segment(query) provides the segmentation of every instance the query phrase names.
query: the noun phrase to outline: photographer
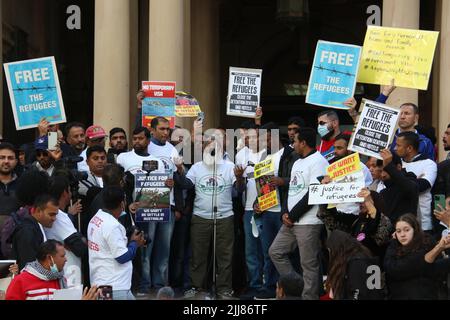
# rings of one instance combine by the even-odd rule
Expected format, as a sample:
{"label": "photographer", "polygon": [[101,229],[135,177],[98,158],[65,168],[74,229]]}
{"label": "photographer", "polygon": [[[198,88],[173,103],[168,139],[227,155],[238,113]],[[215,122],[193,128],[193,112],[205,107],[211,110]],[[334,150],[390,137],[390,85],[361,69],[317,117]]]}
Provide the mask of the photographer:
{"label": "photographer", "polygon": [[110,285],[113,289],[113,300],[133,300],[135,299],[131,291],[132,265],[132,261],[136,254],[138,248],[145,245],[143,234],[136,231],[131,235],[129,244],[127,238],[125,228],[119,223],[118,219],[125,208],[125,198],[123,190],[119,187],[106,187],[103,191],[103,198],[104,204],[103,209],[99,210],[91,220],[88,227],[88,237],[89,255],[90,277],[91,283],[98,286],[105,285]]}
{"label": "photographer", "polygon": [[[75,228],[67,212],[64,212],[68,206],[72,196],[68,179],[62,176],[56,176],[51,179],[50,186],[50,193],[54,198],[58,200],[59,210],[56,219],[51,228],[43,228],[48,239],[52,239],[63,242],[66,248],[66,254],[67,262],[64,267],[66,278],[69,286],[75,286],[82,283],[81,274],[82,263],[87,265],[88,261],[88,254],[87,241]],[[83,265],[83,271],[88,271],[85,265]],[[82,211],[80,207],[78,211]]]}

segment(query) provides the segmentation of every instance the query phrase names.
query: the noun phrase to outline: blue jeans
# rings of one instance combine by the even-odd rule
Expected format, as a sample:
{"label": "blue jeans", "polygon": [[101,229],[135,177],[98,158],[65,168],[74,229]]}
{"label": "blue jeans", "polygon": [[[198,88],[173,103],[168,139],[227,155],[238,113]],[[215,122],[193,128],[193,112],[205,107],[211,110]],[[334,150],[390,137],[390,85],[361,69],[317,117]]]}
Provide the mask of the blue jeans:
{"label": "blue jeans", "polygon": [[261,289],[263,286],[263,267],[264,259],[263,255],[261,242],[262,224],[262,219],[260,218],[255,219],[257,225],[259,230],[259,237],[257,238],[254,237],[252,231],[251,219],[253,215],[253,211],[245,211],[243,224],[244,228],[245,242],[245,252],[246,262],[248,274],[248,284],[251,289]]}
{"label": "blue jeans", "polygon": [[262,245],[262,250],[264,258],[264,265],[263,269],[264,277],[264,288],[271,291],[275,294],[277,280],[278,282],[279,275],[269,255],[269,249],[278,232],[282,225],[281,216],[281,212],[273,212],[267,211],[262,214],[262,232],[260,232],[261,241]]}
{"label": "blue jeans", "polygon": [[145,230],[145,224],[147,228],[147,234],[151,242],[146,247],[142,248],[142,276],[139,287],[139,292],[148,292],[151,287],[160,288],[168,285],[168,271],[170,252],[170,245],[175,221],[174,212],[171,211],[169,222],[157,222],[143,223],[139,226]]}
{"label": "blue jeans", "polygon": [[134,296],[131,291],[132,290],[116,290],[114,291],[113,292],[113,300],[136,300]]}

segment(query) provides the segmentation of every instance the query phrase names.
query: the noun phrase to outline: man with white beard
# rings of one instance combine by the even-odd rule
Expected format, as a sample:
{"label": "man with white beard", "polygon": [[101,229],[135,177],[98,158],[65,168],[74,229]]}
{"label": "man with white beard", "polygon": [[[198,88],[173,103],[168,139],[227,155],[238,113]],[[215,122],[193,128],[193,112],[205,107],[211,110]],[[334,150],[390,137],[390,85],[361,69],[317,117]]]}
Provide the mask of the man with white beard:
{"label": "man with white beard", "polygon": [[234,238],[234,225],[232,205],[232,193],[238,191],[242,191],[244,184],[243,174],[244,170],[240,165],[235,167],[233,163],[223,160],[222,140],[214,137],[207,141],[203,153],[203,161],[197,162],[185,175],[182,164],[177,165],[178,170],[174,176],[175,182],[185,189],[195,188],[195,195],[193,214],[191,222],[191,237],[192,255],[190,263],[190,268],[193,288],[185,292],[185,297],[193,298],[200,290],[204,289],[205,277],[208,273],[208,255],[210,248],[213,244],[214,216],[216,216],[216,246],[215,250],[217,262],[217,278],[216,287],[219,299],[233,299],[232,282],[232,258]]}

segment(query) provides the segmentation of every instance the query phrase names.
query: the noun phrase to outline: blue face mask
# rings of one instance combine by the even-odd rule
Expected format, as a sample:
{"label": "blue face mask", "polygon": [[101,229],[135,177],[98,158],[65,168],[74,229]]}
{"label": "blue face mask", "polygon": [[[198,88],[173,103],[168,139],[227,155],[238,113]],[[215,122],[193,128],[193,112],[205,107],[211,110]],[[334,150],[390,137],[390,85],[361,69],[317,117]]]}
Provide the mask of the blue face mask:
{"label": "blue face mask", "polygon": [[50,266],[50,272],[54,274],[59,273],[59,271],[55,263],[54,262],[53,258],[51,256],[51,258],[53,265]]}
{"label": "blue face mask", "polygon": [[327,135],[327,134],[331,132],[330,131],[327,126],[326,124],[324,125],[318,125],[317,129],[320,136],[323,137]]}

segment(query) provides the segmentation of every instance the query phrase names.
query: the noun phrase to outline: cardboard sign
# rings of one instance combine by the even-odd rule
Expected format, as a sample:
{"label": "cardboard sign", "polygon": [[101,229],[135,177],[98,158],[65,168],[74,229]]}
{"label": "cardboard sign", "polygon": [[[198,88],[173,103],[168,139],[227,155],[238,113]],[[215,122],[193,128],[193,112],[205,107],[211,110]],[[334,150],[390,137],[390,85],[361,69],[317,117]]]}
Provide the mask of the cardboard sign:
{"label": "cardboard sign", "polygon": [[358,77],[358,82],[385,85],[389,85],[392,79],[395,79],[395,85],[401,87],[427,90],[435,50],[439,32],[407,29],[381,27],[375,26],[368,26],[363,49]]}
{"label": "cardboard sign", "polygon": [[146,127],[150,128],[150,123],[153,118],[161,116],[169,120],[171,129],[175,126],[175,106],[176,102],[175,95],[176,82],[150,81],[144,81],[142,84],[142,89],[144,92],[144,98],[142,104],[142,125]]}
{"label": "cardboard sign", "polygon": [[276,188],[270,184],[271,177],[274,177],[274,164],[272,159],[267,159],[255,165],[254,174],[255,181],[257,189],[257,198],[259,206],[261,211],[265,211],[269,209],[278,205],[278,200]]}
{"label": "cardboard sign", "polygon": [[380,155],[380,151],[388,147],[393,137],[399,115],[399,110],[395,108],[376,102],[364,99],[362,101],[362,111],[355,130],[352,135],[348,148],[348,149],[368,156],[372,156],[378,159],[382,159]]}
{"label": "cardboard sign", "polygon": [[162,173],[150,172],[149,174],[143,173],[135,173],[135,187],[136,201],[140,203],[140,208],[137,209],[136,214],[136,222],[169,222],[170,216],[170,189],[165,185],[165,181],[170,177],[170,173]]}
{"label": "cardboard sign", "polygon": [[362,170],[359,155],[358,153],[354,153],[346,157],[333,163],[327,167],[327,174],[331,179],[335,181],[340,179],[345,176],[355,173]]}
{"label": "cardboard sign", "polygon": [[175,112],[177,117],[197,117],[199,113],[201,110],[199,104],[199,103],[196,98],[189,94],[184,92],[176,92],[176,108]]}
{"label": "cardboard sign", "polygon": [[66,117],[59,82],[57,70],[54,57],[47,57],[37,59],[27,60],[9,63],[4,64],[4,68],[15,122],[16,130],[20,130],[37,127],[41,119],[44,118],[52,124],[62,123],[66,122]]}
{"label": "cardboard sign", "polygon": [[344,106],[343,102],[349,98],[353,97],[356,84],[356,78],[359,66],[359,62],[361,51],[361,47],[353,45],[323,41],[319,40],[316,47],[316,51],[309,81],[308,89],[306,97],[306,103],[339,109],[349,109],[349,107]]}
{"label": "cardboard sign", "polygon": [[227,106],[227,115],[252,118],[255,118],[256,109],[260,104],[260,95],[261,87],[262,69],[256,69],[238,68],[230,67]]}
{"label": "cardboard sign", "polygon": [[349,203],[362,202],[365,200],[356,196],[365,186],[363,181],[353,181],[355,182],[337,183],[321,184],[309,185],[309,198],[308,203],[309,205],[324,204],[328,204],[332,203],[334,204]]}

